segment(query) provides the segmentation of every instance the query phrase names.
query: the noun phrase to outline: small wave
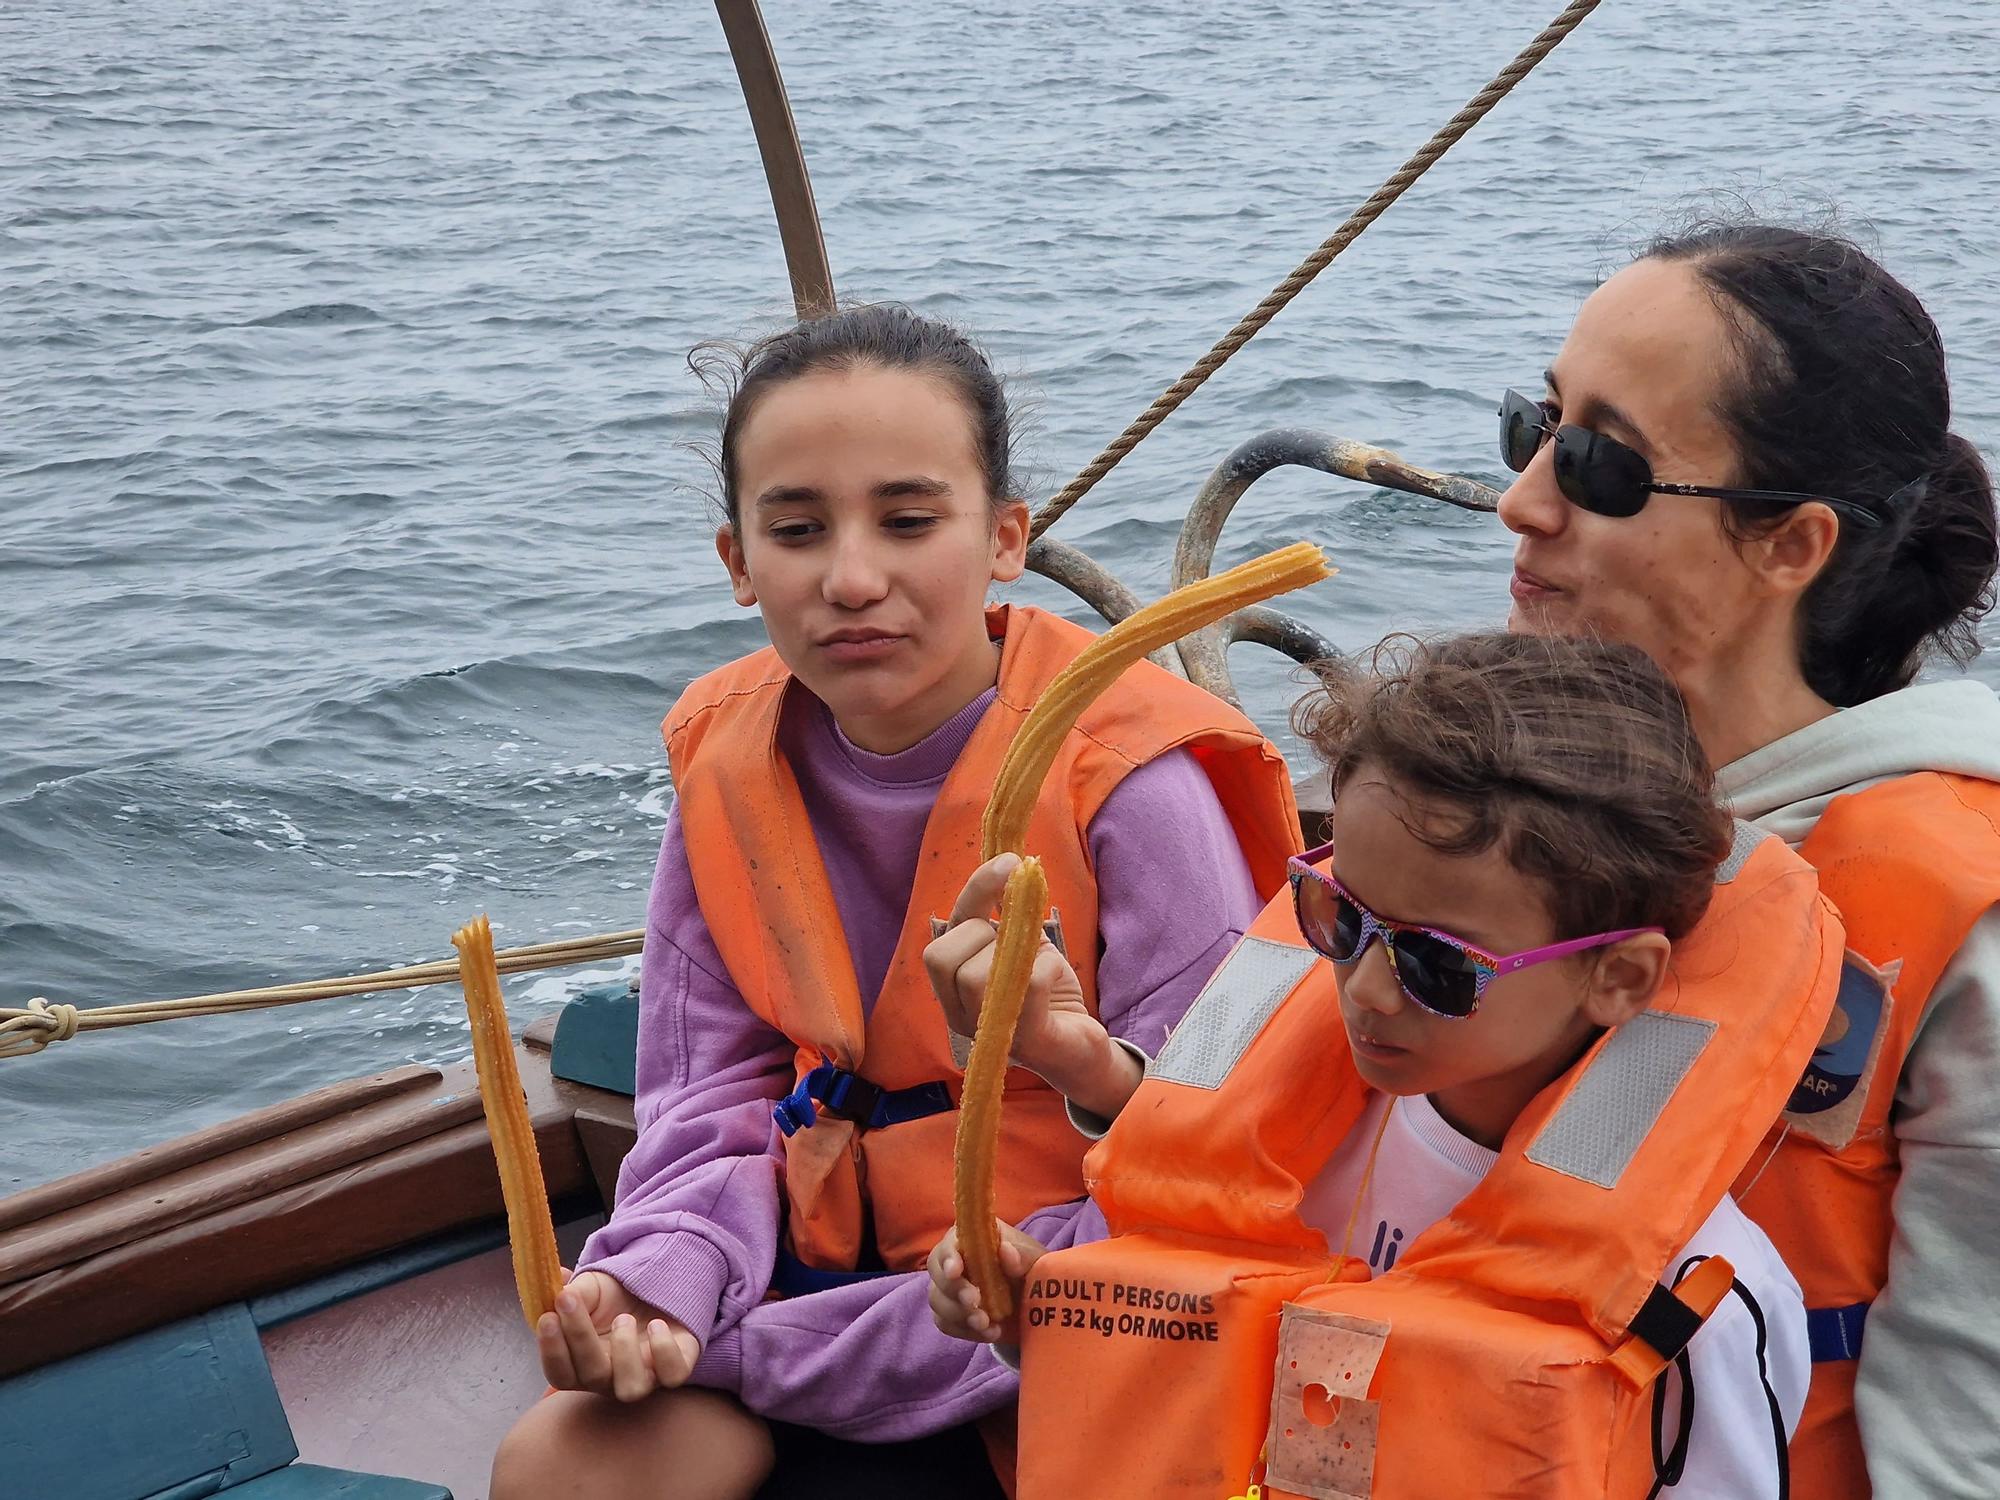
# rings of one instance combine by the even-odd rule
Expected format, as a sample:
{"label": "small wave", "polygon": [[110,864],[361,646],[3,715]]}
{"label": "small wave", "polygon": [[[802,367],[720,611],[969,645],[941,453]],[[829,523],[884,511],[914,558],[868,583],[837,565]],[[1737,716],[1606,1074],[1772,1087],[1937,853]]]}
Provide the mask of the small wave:
{"label": "small wave", "polygon": [[660,411],[642,413],[617,418],[598,424],[593,430],[600,433],[627,432],[687,432],[707,430],[709,419],[698,413]]}
{"label": "small wave", "polygon": [[470,710],[513,714],[526,705],[539,715],[587,714],[609,701],[644,705],[647,712],[672,700],[669,686],[650,674],[590,660],[612,654],[614,647],[520,658],[476,661],[371,685],[360,692],[322,699],[295,717],[284,731],[247,750],[261,763],[272,766],[312,761],[329,742],[374,743],[408,741],[429,731],[452,715]]}
{"label": "small wave", "polygon": [[649,104],[670,104],[675,102],[670,96],[659,93],[643,92],[624,87],[613,87],[581,91],[570,95],[565,102],[571,107],[588,108],[610,105]]}
{"label": "small wave", "polygon": [[231,326],[250,328],[285,328],[340,327],[384,323],[384,316],[361,304],[337,302],[308,304],[287,309],[270,315]]}

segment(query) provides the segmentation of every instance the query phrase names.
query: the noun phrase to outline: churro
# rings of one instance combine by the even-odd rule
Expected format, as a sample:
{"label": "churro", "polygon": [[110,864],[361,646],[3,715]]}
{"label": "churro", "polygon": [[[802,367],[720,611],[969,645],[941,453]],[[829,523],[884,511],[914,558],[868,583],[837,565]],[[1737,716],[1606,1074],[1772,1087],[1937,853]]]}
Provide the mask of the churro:
{"label": "churro", "polygon": [[1012,1296],[1000,1268],[995,1209],[995,1185],[1002,1091],[1014,1031],[1026,997],[1029,977],[1043,936],[1042,923],[1048,900],[1046,876],[1038,859],[1024,858],[1007,880],[987,996],[966,1068],[956,1137],[954,1189],[959,1251],[969,1279],[980,1289],[982,1310],[997,1324],[1012,1314]]}
{"label": "churro", "polygon": [[502,998],[489,921],[483,914],[453,935],[452,941],[460,956],[460,971],[471,1028],[475,1061],[484,1111],[500,1177],[516,1281],[524,1316],[532,1329],[542,1314],[552,1310],[564,1281],[547,1194]]}
{"label": "churro", "polygon": [[1174,591],[1127,617],[1093,642],[1051,682],[1015,735],[996,779],[982,823],[982,861],[1008,851],[1018,852],[1042,784],[1064,738],[1087,706],[1127,667],[1153,650],[1222,619],[1240,609],[1332,575],[1321,548],[1303,540]]}
{"label": "churro", "polygon": [[[982,860],[1021,850],[1033,808],[1065,737],[1091,702],[1126,668],[1151,651],[1253,604],[1330,576],[1332,571],[1319,547],[1302,541],[1173,592],[1110,628],[1056,676],[1020,726],[1002,763],[982,821]],[[968,1277],[981,1293],[981,1309],[997,1324],[1012,1314],[1012,1296],[999,1267],[994,1192],[1002,1087],[1015,1031],[1026,995],[1047,901],[1047,881],[1035,859],[1025,859],[1006,884],[991,974],[963,1084],[955,1161],[955,1210],[959,1251]]]}

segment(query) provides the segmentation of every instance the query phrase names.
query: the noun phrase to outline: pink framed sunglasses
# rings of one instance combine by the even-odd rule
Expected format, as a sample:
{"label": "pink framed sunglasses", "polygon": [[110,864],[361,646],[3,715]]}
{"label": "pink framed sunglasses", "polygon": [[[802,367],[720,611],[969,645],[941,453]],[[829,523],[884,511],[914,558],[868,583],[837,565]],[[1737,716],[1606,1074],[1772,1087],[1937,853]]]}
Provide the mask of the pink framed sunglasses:
{"label": "pink framed sunglasses", "polygon": [[1460,938],[1440,930],[1383,920],[1359,902],[1329,871],[1314,868],[1334,852],[1330,842],[1289,859],[1288,872],[1299,929],[1312,949],[1338,965],[1357,963],[1373,939],[1380,938],[1401,991],[1417,1006],[1444,1019],[1462,1019],[1474,1014],[1487,988],[1496,978],[1642,934],[1662,932],[1656,927],[1629,929],[1583,937],[1507,955],[1492,955]]}

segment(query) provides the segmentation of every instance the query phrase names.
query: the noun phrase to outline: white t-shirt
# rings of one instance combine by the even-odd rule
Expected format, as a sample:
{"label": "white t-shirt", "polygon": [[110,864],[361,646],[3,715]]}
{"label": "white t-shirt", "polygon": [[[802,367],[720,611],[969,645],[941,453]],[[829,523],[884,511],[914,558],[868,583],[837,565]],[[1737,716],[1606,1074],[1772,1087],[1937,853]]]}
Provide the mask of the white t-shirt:
{"label": "white t-shirt", "polygon": [[[1675,1270],[1691,1256],[1722,1255],[1762,1312],[1767,1340],[1760,1367],[1754,1318],[1739,1296],[1728,1296],[1693,1337],[1687,1351],[1696,1398],[1685,1467],[1680,1482],[1665,1492],[1711,1500],[1759,1500],[1779,1494],[1777,1447],[1765,1382],[1778,1402],[1787,1439],[1797,1426],[1812,1370],[1801,1290],[1766,1235],[1726,1196],[1674,1261]],[[1356,1217],[1351,1252],[1377,1272],[1387,1271],[1411,1240],[1444,1217],[1483,1179],[1498,1155],[1455,1131],[1423,1096],[1397,1098],[1379,1094],[1324,1170],[1307,1188],[1300,1212],[1338,1253],[1377,1129],[1383,1129],[1375,1169]],[[1669,1448],[1679,1428],[1681,1382],[1670,1368],[1662,1440]],[[1393,1105],[1386,1128],[1382,1113]]]}

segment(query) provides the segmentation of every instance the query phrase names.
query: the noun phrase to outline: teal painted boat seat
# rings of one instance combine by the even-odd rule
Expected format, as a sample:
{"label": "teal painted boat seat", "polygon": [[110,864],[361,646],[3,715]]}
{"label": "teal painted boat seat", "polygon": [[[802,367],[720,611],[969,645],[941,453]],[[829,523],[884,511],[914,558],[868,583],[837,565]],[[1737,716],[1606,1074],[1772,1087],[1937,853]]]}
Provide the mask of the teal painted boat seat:
{"label": "teal painted boat seat", "polygon": [[638,992],[634,985],[621,981],[580,990],[560,1014],[551,1052],[550,1071],[558,1078],[630,1096],[636,1092],[636,1051],[638,1031]]}
{"label": "teal painted boat seat", "polygon": [[432,1484],[391,1477],[367,1475],[306,1464],[294,1464],[227,1491],[229,1500],[453,1500],[448,1490]]}
{"label": "teal painted boat seat", "polygon": [[205,1500],[222,1494],[232,1500],[452,1500],[448,1491],[435,1485],[294,1464],[298,1451],[250,1309],[238,1302],[0,1381],[0,1495],[7,1500]]}

